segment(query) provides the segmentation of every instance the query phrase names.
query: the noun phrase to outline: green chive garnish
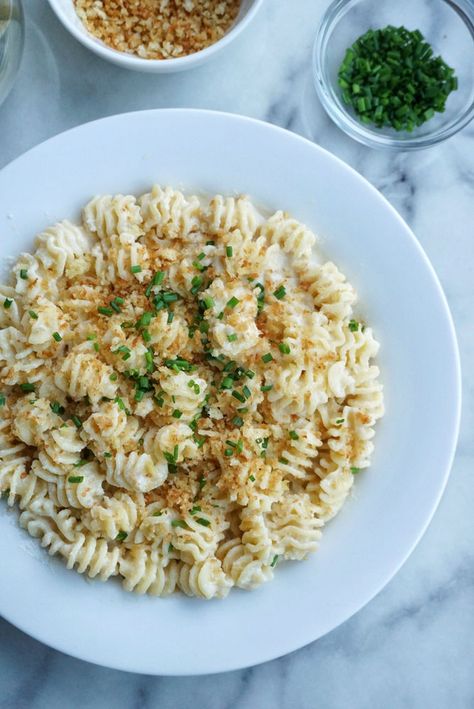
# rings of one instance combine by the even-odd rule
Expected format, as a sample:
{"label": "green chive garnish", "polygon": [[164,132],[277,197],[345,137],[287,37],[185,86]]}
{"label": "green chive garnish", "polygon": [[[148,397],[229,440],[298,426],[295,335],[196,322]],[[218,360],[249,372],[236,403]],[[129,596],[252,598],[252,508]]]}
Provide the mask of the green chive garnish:
{"label": "green chive garnish", "polygon": [[272,361],[273,359],[273,357],[271,353],[266,353],[266,354],[261,357],[261,358],[264,363],[268,363]]}
{"label": "green chive garnish", "polygon": [[261,386],[261,390],[262,392],[266,392],[270,391],[273,387],[273,385],[271,384],[267,385],[263,385]]}
{"label": "green chive garnish", "polygon": [[228,335],[227,336],[228,341],[231,342],[237,341],[238,338],[237,334],[233,333]]}
{"label": "green chive garnish", "polygon": [[291,430],[289,433],[289,435],[290,439],[294,440],[298,440],[299,438],[299,436],[295,430]]}
{"label": "green chive garnish", "polygon": [[244,396],[239,392],[235,390],[233,391],[232,392],[232,396],[244,404],[246,400]]}
{"label": "green chive garnish", "polygon": [[349,324],[348,326],[350,331],[353,332],[358,331],[359,327],[359,323],[358,322],[354,320],[350,320]]}
{"label": "green chive garnish", "polygon": [[113,309],[109,307],[99,306],[97,309],[100,314],[107,316],[112,316],[114,311],[113,310]]}
{"label": "green chive garnish", "polygon": [[290,350],[291,352],[289,345],[285,343],[279,343],[278,347],[279,347],[280,352],[283,354],[290,354]]}
{"label": "green chive garnish", "polygon": [[68,477],[68,482],[75,484],[77,484],[83,482],[84,478],[84,476],[72,476]]}
{"label": "green chive garnish", "polygon": [[251,482],[255,482],[256,479],[255,476],[251,475],[250,474],[249,479]]}
{"label": "green chive garnish", "polygon": [[271,567],[275,567],[277,565],[278,561],[279,555],[275,555],[270,565]]}
{"label": "green chive garnish", "polygon": [[82,424],[82,422],[80,418],[76,415],[74,415],[70,417],[76,427],[79,428],[81,428]]}
{"label": "green chive garnish", "polygon": [[115,538],[116,541],[123,541],[127,538],[128,534],[127,532],[123,531],[119,531]]}
{"label": "green chive garnish", "polygon": [[4,394],[0,395],[0,406],[4,406],[6,402],[6,398]]}
{"label": "green chive garnish", "polygon": [[434,56],[432,47],[427,43],[419,30],[410,31],[404,27],[388,26],[377,30],[370,29],[358,38],[346,52],[338,73],[338,81],[344,103],[351,106],[361,121],[372,124],[379,128],[387,126],[399,131],[411,131],[433,117],[436,112],[444,112],[448,95],[459,86],[453,70],[440,56]]}
{"label": "green chive garnish", "polygon": [[356,474],[361,472],[361,469],[357,467],[352,467],[351,465],[350,471],[351,469],[351,473]]}
{"label": "green chive garnish", "polygon": [[178,410],[180,409],[175,409],[172,413],[172,417],[178,419],[180,419],[182,415],[182,411]]}
{"label": "green chive garnish", "polygon": [[26,280],[28,277],[28,273],[27,269],[21,269],[19,273],[21,279]]}
{"label": "green chive garnish", "polygon": [[171,526],[177,528],[181,528],[188,529],[188,527],[187,523],[183,520],[179,519],[176,519],[171,521]]}
{"label": "green chive garnish", "polygon": [[235,297],[234,296],[227,302],[226,307],[233,309],[238,305],[240,301]]}
{"label": "green chive garnish", "polygon": [[141,265],[133,265],[131,268],[131,273],[136,274],[136,273],[140,273],[142,270],[142,269]]}
{"label": "green chive garnish", "polygon": [[243,426],[244,422],[244,420],[239,416],[235,416],[232,418],[232,422],[235,426],[239,427]]}
{"label": "green chive garnish", "polygon": [[8,298],[5,298],[3,305],[3,306],[5,309],[9,309],[11,306],[13,302],[13,300]]}
{"label": "green chive garnish", "polygon": [[207,527],[211,524],[209,520],[201,517],[197,518],[196,517],[196,522],[203,526]]}
{"label": "green chive garnish", "polygon": [[227,246],[226,249],[226,256],[228,257],[232,257],[233,255],[233,247],[231,246]]}
{"label": "green chive garnish", "polygon": [[37,320],[38,318],[38,316],[36,312],[32,310],[30,310],[28,311],[31,318]]}
{"label": "green chive garnish", "polygon": [[60,342],[62,340],[62,336],[57,332],[53,332],[52,336],[56,342]]}
{"label": "green chive garnish", "polygon": [[273,293],[274,297],[280,300],[284,298],[286,294],[286,290],[284,286],[280,285]]}
{"label": "green chive garnish", "polygon": [[65,410],[64,407],[59,404],[59,402],[55,401],[50,403],[50,407],[54,414],[60,415],[63,414]]}
{"label": "green chive garnish", "polygon": [[35,389],[35,385],[32,383],[24,383],[20,384],[20,389],[25,392],[33,392]]}

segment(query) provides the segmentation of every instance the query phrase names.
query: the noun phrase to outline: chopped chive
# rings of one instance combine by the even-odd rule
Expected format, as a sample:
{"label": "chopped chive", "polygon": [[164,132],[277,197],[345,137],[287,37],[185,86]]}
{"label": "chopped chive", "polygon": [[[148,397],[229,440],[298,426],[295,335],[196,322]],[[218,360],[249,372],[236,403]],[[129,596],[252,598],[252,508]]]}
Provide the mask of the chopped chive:
{"label": "chopped chive", "polygon": [[286,290],[284,286],[280,285],[273,293],[274,297],[280,300],[284,298],[286,294]]}
{"label": "chopped chive", "polygon": [[215,245],[215,241],[211,240],[207,240],[209,241],[206,241],[206,245],[213,246]]}
{"label": "chopped chive", "polygon": [[244,422],[244,420],[239,416],[235,416],[232,418],[232,422],[235,426],[239,427],[243,426]]}
{"label": "chopped chive", "polygon": [[360,468],[351,466],[350,471],[351,469],[351,473],[356,474],[360,472],[361,472],[361,470]]}
{"label": "chopped chive", "polygon": [[205,477],[203,476],[201,476],[198,482],[199,486],[199,489],[202,490],[204,486],[205,486],[207,481]]}
{"label": "chopped chive", "polygon": [[228,257],[232,257],[233,255],[233,247],[231,246],[227,246],[226,249],[226,256]]}
{"label": "chopped chive", "polygon": [[28,273],[27,269],[21,269],[19,273],[21,279],[26,280],[28,277]]}
{"label": "chopped chive", "polygon": [[255,372],[251,370],[247,370],[246,369],[245,374],[249,379],[253,379],[255,376]]}
{"label": "chopped chive", "polygon": [[175,519],[171,521],[171,526],[177,528],[181,528],[188,529],[188,525],[187,524],[184,520],[179,519]]}
{"label": "chopped chive", "polygon": [[249,479],[251,482],[255,482],[256,479],[254,475],[250,475],[249,478]]}
{"label": "chopped chive", "polygon": [[37,320],[38,318],[38,316],[36,312],[32,310],[30,310],[28,311],[31,318]]}
{"label": "chopped chive", "polygon": [[203,297],[202,301],[206,309],[210,309],[211,308],[215,305],[215,301],[214,300],[211,296],[207,295]]}
{"label": "chopped chive", "polygon": [[225,443],[232,448],[236,448],[237,446],[238,445],[234,442],[230,440],[226,440]]}
{"label": "chopped chive", "polygon": [[121,311],[121,309],[119,303],[117,303],[115,299],[111,301],[110,302],[110,306],[115,312],[120,313]]}
{"label": "chopped chive", "polygon": [[71,418],[74,424],[77,428],[81,428],[82,424],[82,422],[80,418],[76,415],[72,415]]}
{"label": "chopped chive", "polygon": [[190,514],[193,515],[197,513],[195,512],[200,512],[202,511],[201,506],[197,505],[194,505],[190,510]]}
{"label": "chopped chive", "polygon": [[83,482],[84,478],[84,476],[72,476],[68,477],[68,482],[75,484],[77,484]]}
{"label": "chopped chive", "polygon": [[119,531],[115,538],[116,541],[123,541],[127,538],[128,534],[127,532],[123,531]]}
{"label": "chopped chive", "polygon": [[129,321],[125,321],[121,323],[120,327],[123,329],[128,329],[133,327],[133,322]]}
{"label": "chopped chive", "polygon": [[180,297],[177,293],[173,292],[162,293],[162,299],[164,303],[169,303],[177,301]]}
{"label": "chopped chive", "polygon": [[299,438],[299,436],[296,431],[292,430],[289,433],[289,435],[290,439],[294,440],[298,440]]}
{"label": "chopped chive", "polygon": [[32,383],[24,383],[20,384],[20,389],[25,392],[33,392],[35,389],[35,385]]}
{"label": "chopped chive", "polygon": [[262,385],[260,389],[261,389],[262,392],[266,392],[270,391],[273,387],[273,385],[271,384],[267,385]]}
{"label": "chopped chive", "polygon": [[125,405],[122,399],[120,399],[122,398],[117,396],[115,399],[115,404],[116,402],[119,407],[119,409],[124,410],[126,409]]}
{"label": "chopped chive", "polygon": [[286,458],[282,457],[281,456],[278,460],[278,462],[282,464],[287,465],[289,464],[289,462]]}
{"label": "chopped chive", "polygon": [[104,452],[103,455],[104,458],[111,458],[112,456],[113,455],[109,452]]}
{"label": "chopped chive", "polygon": [[100,348],[98,343],[96,342],[93,343],[93,348],[95,352],[99,352]]}
{"label": "chopped chive", "polygon": [[208,527],[211,524],[209,520],[201,517],[197,518],[196,517],[196,522],[203,526],[204,526]]}
{"label": "chopped chive", "polygon": [[159,271],[154,274],[154,275],[151,282],[153,286],[156,286],[161,285],[164,279],[165,273],[164,271]]}
{"label": "chopped chive", "polygon": [[225,313],[221,312],[217,315],[217,319],[222,320],[224,316],[224,314]]}
{"label": "chopped chive", "polygon": [[109,317],[113,315],[113,309],[109,307],[99,306],[97,309],[100,314],[107,316],[109,316]]}
{"label": "chopped chive", "polygon": [[236,410],[240,413],[248,413],[249,410],[248,407],[241,407]]}
{"label": "chopped chive", "polygon": [[226,307],[233,309],[240,303],[239,299],[233,296],[226,304]]}
{"label": "chopped chive", "polygon": [[131,268],[131,273],[136,274],[141,272],[142,270],[142,269],[141,265],[133,265]]}
{"label": "chopped chive", "polygon": [[153,317],[153,313],[150,311],[144,311],[140,317],[137,321],[135,326],[137,328],[135,329],[139,329],[149,326]]}
{"label": "chopped chive", "polygon": [[148,344],[151,340],[151,335],[148,329],[144,328],[146,329],[143,329],[141,334],[142,336],[142,338],[145,344]]}
{"label": "chopped chive", "polygon": [[352,319],[350,321],[348,326],[350,331],[353,332],[358,331],[359,327],[359,323],[356,321]]}
{"label": "chopped chive", "polygon": [[62,336],[57,332],[53,332],[52,336],[56,342],[60,342],[62,340]]}
{"label": "chopped chive", "polygon": [[230,448],[228,448],[224,450],[224,455],[227,457],[231,457],[233,454],[233,450]]}
{"label": "chopped chive", "polygon": [[244,397],[247,399],[250,398],[251,394],[251,392],[249,388],[245,385],[244,385],[242,389]]}
{"label": "chopped chive", "polygon": [[6,398],[4,394],[0,395],[0,406],[4,406],[6,402]]}
{"label": "chopped chive", "polygon": [[13,302],[13,300],[8,298],[5,298],[3,305],[3,306],[5,309],[9,309],[11,306]]}
{"label": "chopped chive", "polygon": [[274,556],[272,561],[270,565],[271,567],[275,567],[277,565],[279,556],[278,554]]}
{"label": "chopped chive", "polygon": [[243,403],[245,403],[246,400],[244,396],[239,392],[235,390],[233,391],[232,392],[232,396],[238,400]]}
{"label": "chopped chive", "polygon": [[268,363],[273,360],[273,357],[271,353],[269,352],[262,356],[261,358],[264,363]]}
{"label": "chopped chive", "polygon": [[74,467],[81,467],[87,464],[88,461],[85,459],[80,459],[74,463]]}
{"label": "chopped chive", "polygon": [[59,402],[55,401],[50,403],[50,407],[53,412],[54,413],[60,415],[64,413],[65,411],[64,407],[59,404]]}
{"label": "chopped chive", "polygon": [[234,382],[232,377],[228,376],[224,377],[221,383],[221,389],[231,389],[233,385]]}
{"label": "chopped chive", "polygon": [[283,354],[290,354],[291,351],[289,345],[285,343],[279,343],[278,347],[279,347],[280,352]]}
{"label": "chopped chive", "polygon": [[233,333],[228,335],[227,336],[228,341],[231,342],[237,341],[238,338],[237,334]]}
{"label": "chopped chive", "polygon": [[118,377],[117,373],[113,372],[109,377],[109,380],[112,381],[117,381]]}
{"label": "chopped chive", "polygon": [[343,418],[338,418],[340,419],[336,419],[335,423],[338,424],[340,424],[344,422],[346,420]]}
{"label": "chopped chive", "polygon": [[134,397],[135,401],[139,402],[142,401],[143,398],[145,393],[143,390],[139,389],[137,390],[136,391]]}
{"label": "chopped chive", "polygon": [[182,411],[178,410],[180,409],[175,409],[172,413],[172,417],[177,418],[175,419],[180,419],[182,415]]}

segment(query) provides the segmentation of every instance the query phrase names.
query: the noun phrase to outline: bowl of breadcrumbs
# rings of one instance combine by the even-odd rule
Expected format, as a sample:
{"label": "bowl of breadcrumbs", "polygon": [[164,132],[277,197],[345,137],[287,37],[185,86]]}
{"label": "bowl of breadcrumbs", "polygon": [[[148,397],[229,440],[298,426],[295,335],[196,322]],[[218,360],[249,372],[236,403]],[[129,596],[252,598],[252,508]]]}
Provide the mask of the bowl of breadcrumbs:
{"label": "bowl of breadcrumbs", "polygon": [[253,18],[263,0],[49,0],[51,7],[64,26],[81,43],[103,58],[130,69],[152,72],[170,72],[188,69],[204,62],[232,41]]}

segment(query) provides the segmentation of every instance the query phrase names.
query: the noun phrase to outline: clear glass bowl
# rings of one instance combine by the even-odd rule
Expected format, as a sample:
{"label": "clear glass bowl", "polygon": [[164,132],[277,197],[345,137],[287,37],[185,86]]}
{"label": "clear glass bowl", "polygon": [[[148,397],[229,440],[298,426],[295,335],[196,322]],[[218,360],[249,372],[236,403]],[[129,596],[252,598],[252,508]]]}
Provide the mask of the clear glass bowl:
{"label": "clear glass bowl", "polygon": [[24,41],[24,18],[21,4],[21,0],[0,0],[0,104],[4,101],[12,87],[20,65]]}
{"label": "clear glass bowl", "polygon": [[[316,37],[313,53],[313,74],[316,90],[325,109],[334,122],[349,135],[360,142],[371,147],[393,150],[408,150],[425,148],[447,139],[469,123],[474,116],[474,3],[469,0],[337,0],[330,5],[323,18]],[[445,112],[436,114],[433,118],[411,132],[398,132],[391,128],[378,128],[360,122],[352,108],[344,104],[337,81],[337,74],[346,50],[356,39],[370,28],[377,29],[388,25],[403,26],[411,30],[419,29],[434,49],[435,54],[440,54],[449,66],[453,67],[459,82],[459,88],[448,96]]]}

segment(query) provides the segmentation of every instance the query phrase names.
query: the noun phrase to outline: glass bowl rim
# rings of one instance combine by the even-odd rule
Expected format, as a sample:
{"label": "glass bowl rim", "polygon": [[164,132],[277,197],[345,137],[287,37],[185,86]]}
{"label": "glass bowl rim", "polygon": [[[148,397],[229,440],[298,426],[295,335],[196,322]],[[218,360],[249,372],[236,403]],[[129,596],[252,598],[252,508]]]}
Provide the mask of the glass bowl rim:
{"label": "glass bowl rim", "polygon": [[[430,133],[420,136],[414,135],[403,139],[385,135],[367,127],[355,119],[344,109],[339,104],[333,96],[332,85],[327,76],[326,67],[326,52],[328,40],[340,21],[353,6],[362,0],[333,0],[324,14],[319,26],[313,46],[312,61],[312,68],[313,80],[317,94],[326,112],[336,125],[352,138],[369,147],[405,151],[426,148],[448,139],[467,125],[474,117],[474,100],[455,118],[446,125]],[[468,0],[440,0],[457,13],[471,35],[474,49],[474,5]]]}

